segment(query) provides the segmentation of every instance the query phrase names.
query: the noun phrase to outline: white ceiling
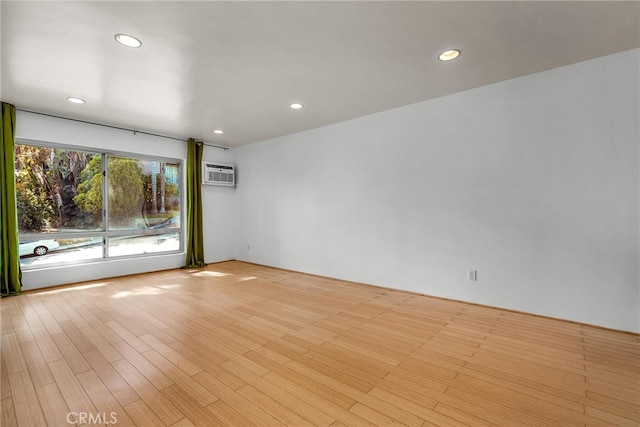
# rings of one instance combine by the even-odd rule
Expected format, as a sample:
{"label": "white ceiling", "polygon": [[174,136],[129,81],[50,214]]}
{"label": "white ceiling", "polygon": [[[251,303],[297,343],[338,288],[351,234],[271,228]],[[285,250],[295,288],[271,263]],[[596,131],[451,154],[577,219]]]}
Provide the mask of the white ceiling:
{"label": "white ceiling", "polygon": [[[629,49],[640,47],[640,2],[585,1],[409,2],[390,1],[320,2],[213,2],[161,1],[148,2],[44,1],[1,1],[1,99],[25,109],[180,137],[193,137],[213,144],[236,146],[309,129],[472,88]],[[114,42],[115,33],[128,33],[141,39],[144,45],[138,49],[126,48]],[[437,54],[450,47],[463,50],[460,59],[446,64],[437,60]],[[88,103],[77,106],[66,101],[69,96],[83,97]],[[295,100],[306,106],[297,112],[287,106]],[[213,135],[213,129],[224,129],[224,135]]]}

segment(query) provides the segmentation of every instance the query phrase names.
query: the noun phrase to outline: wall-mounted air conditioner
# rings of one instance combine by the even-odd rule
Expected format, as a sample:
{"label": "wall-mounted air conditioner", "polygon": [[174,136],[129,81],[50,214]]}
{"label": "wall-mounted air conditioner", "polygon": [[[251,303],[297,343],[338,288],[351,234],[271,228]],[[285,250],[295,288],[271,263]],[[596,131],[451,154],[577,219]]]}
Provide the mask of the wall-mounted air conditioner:
{"label": "wall-mounted air conditioner", "polygon": [[213,162],[203,161],[202,166],[203,178],[202,182],[204,185],[235,186],[235,165],[224,164]]}

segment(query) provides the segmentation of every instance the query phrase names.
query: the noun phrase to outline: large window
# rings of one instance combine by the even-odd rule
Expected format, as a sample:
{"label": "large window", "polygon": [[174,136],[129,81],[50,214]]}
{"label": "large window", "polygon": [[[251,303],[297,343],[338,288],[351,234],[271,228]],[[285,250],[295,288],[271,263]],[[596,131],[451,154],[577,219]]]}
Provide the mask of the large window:
{"label": "large window", "polygon": [[142,256],[164,252],[176,252],[181,250],[181,183],[180,162],[170,159],[109,154],[56,147],[19,144],[16,148],[16,176],[21,265],[28,268],[46,265],[75,263],[106,258]]}

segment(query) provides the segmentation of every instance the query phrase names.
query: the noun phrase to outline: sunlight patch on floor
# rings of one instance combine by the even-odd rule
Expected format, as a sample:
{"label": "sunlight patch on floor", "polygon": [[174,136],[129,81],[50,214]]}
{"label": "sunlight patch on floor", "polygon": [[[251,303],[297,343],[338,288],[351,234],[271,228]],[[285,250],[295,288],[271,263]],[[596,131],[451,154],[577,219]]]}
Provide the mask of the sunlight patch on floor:
{"label": "sunlight patch on floor", "polygon": [[223,277],[228,276],[231,274],[213,271],[198,271],[190,274],[193,276],[200,277]]}
{"label": "sunlight patch on floor", "polygon": [[128,291],[122,291],[118,292],[111,296],[111,298],[116,299],[124,298],[132,296],[151,295],[159,295],[165,293],[167,289],[160,289],[160,287],[145,287],[141,288]]}
{"label": "sunlight patch on floor", "polygon": [[248,276],[246,277],[242,277],[235,281],[239,282],[253,280],[257,279],[257,277],[252,276]]}
{"label": "sunlight patch on floor", "polygon": [[107,286],[110,282],[102,282],[98,283],[83,285],[75,285],[71,287],[55,288],[51,290],[31,292],[28,294],[29,296],[36,295],[47,295],[60,293],[65,292],[83,290]]}

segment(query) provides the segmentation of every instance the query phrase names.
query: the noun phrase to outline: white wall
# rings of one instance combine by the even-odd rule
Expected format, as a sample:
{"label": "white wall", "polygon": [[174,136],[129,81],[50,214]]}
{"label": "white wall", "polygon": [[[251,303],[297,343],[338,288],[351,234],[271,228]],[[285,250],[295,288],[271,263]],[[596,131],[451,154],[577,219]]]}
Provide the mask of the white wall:
{"label": "white wall", "polygon": [[[236,188],[202,185],[203,207],[203,224],[205,244],[205,262],[210,263],[229,260],[236,258],[238,222]],[[235,164],[234,150],[223,151],[217,148],[205,146],[203,154],[203,160],[231,164]]]}
{"label": "white wall", "polygon": [[[16,135],[19,140],[48,142],[81,147],[145,155],[156,155],[186,161],[186,144],[179,141],[110,128],[18,111],[16,121]],[[112,259],[105,262],[91,263],[60,267],[53,267],[23,271],[23,290],[26,290],[71,283],[180,267],[185,263],[185,253],[129,259]],[[221,205],[226,206],[230,204],[231,192],[227,189],[223,189],[204,187],[203,192],[203,209],[207,219],[204,224],[205,240],[205,262],[212,262],[231,259],[235,256],[235,214],[232,209],[215,209]],[[204,159],[212,158],[233,163],[233,153],[205,146]]]}
{"label": "white wall", "polygon": [[[639,49],[472,90],[301,133],[241,147],[235,151],[241,175],[238,188],[239,210],[238,259],[301,271],[584,322],[640,333],[639,206]],[[478,270],[478,282],[467,281],[467,271]],[[313,114],[312,104],[302,113]]]}

